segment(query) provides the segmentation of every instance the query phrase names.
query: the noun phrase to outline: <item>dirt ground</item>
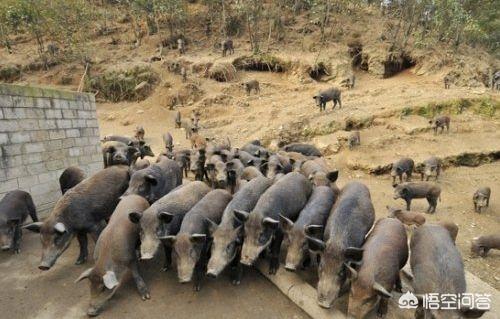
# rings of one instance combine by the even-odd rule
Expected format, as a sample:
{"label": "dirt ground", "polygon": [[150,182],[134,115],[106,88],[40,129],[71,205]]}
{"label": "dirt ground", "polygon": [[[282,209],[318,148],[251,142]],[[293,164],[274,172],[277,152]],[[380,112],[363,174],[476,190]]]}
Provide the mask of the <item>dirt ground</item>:
{"label": "dirt ground", "polygon": [[[225,272],[216,280],[205,279],[200,292],[194,292],[192,284],[180,284],[174,271],[161,272],[161,257],[141,264],[142,273],[151,293],[151,300],[141,301],[136,289],[131,281],[117,292],[99,318],[163,318],[167,317],[183,319],[198,318],[241,318],[304,319],[309,317],[283,295],[266,279],[255,270],[247,268],[240,286],[233,286],[230,282],[229,277]],[[87,318],[86,314],[89,298],[88,280],[75,284],[74,280],[93,262],[78,266],[73,264],[78,255],[77,241],[74,241],[52,269],[46,272],[39,271],[37,267],[40,260],[40,246],[39,235],[25,232],[20,255],[5,253],[0,254],[0,280],[0,306],[2,318],[28,318],[39,319],[62,318]]]}

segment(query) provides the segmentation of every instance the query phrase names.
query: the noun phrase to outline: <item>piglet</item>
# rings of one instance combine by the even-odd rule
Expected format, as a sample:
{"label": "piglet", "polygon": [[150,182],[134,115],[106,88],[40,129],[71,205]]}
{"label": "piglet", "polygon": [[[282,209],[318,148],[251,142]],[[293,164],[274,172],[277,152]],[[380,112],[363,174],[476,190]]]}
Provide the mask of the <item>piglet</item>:
{"label": "piglet", "polygon": [[473,256],[478,256],[485,257],[490,249],[500,249],[500,234],[494,234],[490,235],[485,235],[478,237],[473,238],[471,245],[471,252]]}
{"label": "piglet", "polygon": [[389,206],[385,206],[389,212],[389,216],[387,217],[394,218],[395,218],[399,220],[404,224],[409,226],[412,225],[420,226],[425,223],[426,220],[424,215],[420,213],[409,211],[403,211],[400,209],[393,208]]}
{"label": "piglet", "polygon": [[0,202],[0,248],[5,251],[11,249],[16,253],[20,253],[20,244],[22,235],[21,226],[29,214],[33,221],[34,222],[38,222],[36,210],[31,196],[29,193],[19,190],[14,190],[7,193]]}

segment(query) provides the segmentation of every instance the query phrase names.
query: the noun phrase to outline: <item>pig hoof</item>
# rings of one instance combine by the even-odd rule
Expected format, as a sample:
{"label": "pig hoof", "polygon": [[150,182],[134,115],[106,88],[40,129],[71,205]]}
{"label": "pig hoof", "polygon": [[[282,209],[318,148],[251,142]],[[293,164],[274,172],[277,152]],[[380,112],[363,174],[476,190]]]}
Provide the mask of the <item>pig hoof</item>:
{"label": "pig hoof", "polygon": [[274,266],[269,269],[269,274],[271,275],[275,275],[277,272],[277,267],[274,267]]}
{"label": "pig hoof", "polygon": [[150,299],[150,295],[149,292],[147,292],[141,295],[141,299],[144,301]]}
{"label": "pig hoof", "polygon": [[170,268],[170,266],[166,265],[162,268],[163,273],[164,272],[167,272]]}
{"label": "pig hoof", "polygon": [[86,258],[78,258],[76,262],[75,261],[75,265],[80,265],[85,263],[86,262]]}
{"label": "pig hoof", "polygon": [[21,249],[17,248],[15,249],[14,250],[15,255],[16,254],[20,254],[20,250]]}
{"label": "pig hoof", "polygon": [[200,285],[195,285],[194,287],[194,291],[199,292],[201,288]]}
{"label": "pig hoof", "polygon": [[236,280],[232,280],[232,284],[236,286],[237,285],[238,285],[242,282],[239,280],[234,279]]}

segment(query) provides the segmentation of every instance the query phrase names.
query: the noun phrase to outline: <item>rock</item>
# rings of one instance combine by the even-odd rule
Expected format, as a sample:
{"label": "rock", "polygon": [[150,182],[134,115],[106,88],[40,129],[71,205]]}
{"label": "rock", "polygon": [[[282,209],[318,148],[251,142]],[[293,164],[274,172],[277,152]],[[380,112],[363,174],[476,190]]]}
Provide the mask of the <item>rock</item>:
{"label": "rock", "polygon": [[139,114],[143,114],[144,112],[144,110],[137,110],[137,112],[135,113]]}

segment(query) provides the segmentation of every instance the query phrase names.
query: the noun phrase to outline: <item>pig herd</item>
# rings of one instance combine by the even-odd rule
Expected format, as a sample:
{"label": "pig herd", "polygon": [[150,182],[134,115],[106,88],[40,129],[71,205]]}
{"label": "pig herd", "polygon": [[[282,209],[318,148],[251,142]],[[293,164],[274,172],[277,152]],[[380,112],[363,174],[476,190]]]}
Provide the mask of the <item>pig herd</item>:
{"label": "pig herd", "polygon": [[[22,225],[29,214],[33,222],[22,227],[40,233],[42,246],[40,270],[50,269],[76,236],[81,250],[75,264],[84,264],[88,258],[87,239],[88,235],[96,242],[93,266],[82,272],[76,281],[88,280],[90,284],[90,305],[87,312],[89,316],[97,316],[130,273],[143,301],[152,297],[139,269],[140,260],[151,259],[160,251],[165,255],[163,270],[168,271],[174,263],[180,283],[192,282],[196,291],[200,289],[204,276],[215,278],[228,268],[231,282],[236,285],[242,281],[243,266],[252,266],[260,257],[268,260],[270,274],[275,274],[280,266],[280,250],[285,249],[284,268],[290,271],[312,267],[318,270],[317,299],[319,306],[330,308],[341,295],[349,294],[348,316],[362,318],[374,310],[380,315],[387,313],[387,304],[394,292],[402,289],[400,273],[408,258],[411,266],[413,291],[419,297],[427,293],[464,293],[466,289],[463,261],[454,243],[459,228],[452,222],[433,224],[426,223],[424,214],[409,211],[411,199],[426,198],[430,204],[429,213],[434,213],[442,189],[435,183],[402,181],[410,178],[415,166],[411,159],[403,159],[394,164],[392,176],[401,180],[395,187],[394,199],[401,198],[407,202],[407,211],[389,207],[389,217],[376,220],[369,188],[359,181],[350,181],[341,188],[335,184],[340,172],[331,168],[313,145],[297,143],[286,145],[276,152],[271,152],[256,139],[237,149],[228,141],[203,140],[202,146],[175,150],[171,134],[164,135],[165,149],[152,164],[143,157],[155,155],[144,141],[144,128],[138,127],[135,138],[108,135],[103,142],[103,159],[105,168],[89,177],[76,167],[69,167],[60,177],[62,196],[44,222],[38,221],[31,196],[20,190],[9,192],[0,203],[0,241],[3,250],[11,249],[19,253]],[[472,243],[472,253],[485,257],[490,249],[499,249],[500,235],[476,237]],[[478,189],[474,197],[475,210],[480,211],[489,204],[490,188]],[[439,176],[440,168],[436,160],[430,158],[421,174]],[[453,316],[479,317],[483,311],[462,307]],[[416,225],[409,241],[405,225]],[[419,308],[417,314],[428,317],[431,310]],[[439,310],[432,310],[434,316],[442,316]]]}

